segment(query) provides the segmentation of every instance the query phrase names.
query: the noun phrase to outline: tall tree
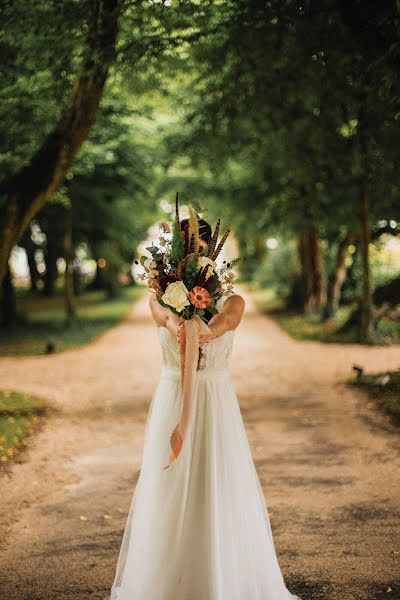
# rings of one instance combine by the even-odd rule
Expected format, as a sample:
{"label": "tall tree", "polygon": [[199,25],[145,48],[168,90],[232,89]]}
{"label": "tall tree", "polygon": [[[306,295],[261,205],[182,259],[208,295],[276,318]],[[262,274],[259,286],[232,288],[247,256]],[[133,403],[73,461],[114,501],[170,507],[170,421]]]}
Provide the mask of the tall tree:
{"label": "tall tree", "polygon": [[214,12],[214,28],[207,38],[201,38],[191,47],[191,55],[197,67],[190,82],[190,103],[186,98],[190,128],[184,151],[191,145],[198,148],[191,153],[195,160],[208,159],[215,169],[223,170],[233,159],[247,167],[246,179],[248,194],[245,200],[246,206],[258,204],[259,219],[255,221],[257,232],[262,225],[284,226],[302,238],[299,248],[304,259],[305,304],[319,306],[325,302],[319,238],[347,228],[346,235],[356,234],[362,242],[364,258],[363,283],[359,298],[364,317],[360,326],[360,337],[368,338],[371,292],[368,267],[368,240],[366,236],[374,221],[383,217],[398,192],[398,174],[393,168],[393,153],[398,156],[400,82],[397,72],[399,56],[398,32],[399,22],[396,4],[393,0],[381,6],[372,0],[361,2],[324,1],[319,3],[308,3],[250,0],[229,0],[217,6]]}
{"label": "tall tree", "polygon": [[0,284],[6,274],[8,261],[12,248],[18,241],[34,216],[59,187],[64,179],[77,153],[88,136],[94,122],[110,66],[115,57],[120,5],[119,0],[90,0],[89,7],[88,30],[81,67],[72,88],[69,100],[56,126],[47,137],[26,166],[1,183],[0,188],[0,229],[2,233],[0,241]]}

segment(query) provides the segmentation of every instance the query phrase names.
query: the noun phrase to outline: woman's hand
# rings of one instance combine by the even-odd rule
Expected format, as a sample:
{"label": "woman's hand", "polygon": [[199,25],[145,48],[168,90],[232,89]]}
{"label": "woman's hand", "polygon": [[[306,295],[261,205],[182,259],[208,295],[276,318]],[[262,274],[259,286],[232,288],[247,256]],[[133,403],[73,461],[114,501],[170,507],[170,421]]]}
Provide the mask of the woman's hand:
{"label": "woman's hand", "polygon": [[173,337],[179,342],[179,336],[181,328],[183,324],[183,319],[174,313],[169,309],[159,304],[155,294],[152,294],[149,299],[150,308],[154,319],[157,324],[166,327]]}
{"label": "woman's hand", "polygon": [[[202,333],[199,334],[199,347],[203,347],[205,343],[206,343],[216,338],[216,333],[211,330],[210,332]],[[178,319],[178,323],[176,327],[176,338],[178,342],[179,344],[180,342],[180,337],[182,329],[184,325],[184,319]],[[173,324],[172,327],[175,328],[175,324]]]}
{"label": "woman's hand", "polygon": [[169,311],[169,313],[166,317],[166,319],[165,326],[174,338],[179,342],[180,323],[181,319],[171,311]]}

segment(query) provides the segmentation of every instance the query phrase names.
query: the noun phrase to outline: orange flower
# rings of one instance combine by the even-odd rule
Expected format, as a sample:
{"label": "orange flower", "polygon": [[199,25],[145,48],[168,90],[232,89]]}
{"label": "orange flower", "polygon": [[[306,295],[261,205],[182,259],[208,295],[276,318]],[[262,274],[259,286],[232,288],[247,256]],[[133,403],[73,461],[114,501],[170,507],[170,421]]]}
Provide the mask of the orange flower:
{"label": "orange flower", "polygon": [[211,298],[209,292],[204,288],[200,286],[196,286],[190,291],[189,296],[190,302],[197,308],[203,309],[207,307],[211,303]]}

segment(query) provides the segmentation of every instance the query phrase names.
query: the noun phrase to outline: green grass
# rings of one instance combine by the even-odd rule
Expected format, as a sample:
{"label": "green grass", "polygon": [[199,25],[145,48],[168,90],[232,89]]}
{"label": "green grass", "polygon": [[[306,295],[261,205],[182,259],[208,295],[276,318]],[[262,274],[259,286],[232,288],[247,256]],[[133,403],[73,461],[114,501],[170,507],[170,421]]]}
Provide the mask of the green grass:
{"label": "green grass", "polygon": [[[262,311],[274,316],[285,331],[295,339],[319,341],[329,343],[357,343],[357,333],[356,329],[344,332],[340,330],[349,317],[354,307],[350,305],[342,307],[338,310],[334,317],[323,321],[319,315],[309,315],[286,311],[284,301],[278,297],[274,291],[270,289],[265,290],[255,290],[254,297],[257,305]],[[381,319],[374,343],[381,344],[400,343],[400,325],[388,319]]]}
{"label": "green grass", "polygon": [[393,417],[400,426],[400,370],[398,371],[369,375],[363,375],[361,379],[351,382],[351,384],[367,391],[368,395],[372,398],[389,414]]}
{"label": "green grass", "polygon": [[48,410],[48,407],[44,401],[29,394],[4,390],[0,390],[0,462],[5,463],[12,459],[19,450],[25,446],[27,438],[31,435],[37,425]]}
{"label": "green grass", "polygon": [[357,341],[357,331],[350,331],[345,333],[340,331],[341,326],[345,323],[350,314],[351,310],[348,306],[338,310],[335,317],[322,321],[319,315],[308,315],[293,313],[281,313],[277,314],[277,319],[284,330],[296,339],[303,340],[314,340],[329,343],[335,342],[338,343],[351,343]]}
{"label": "green grass", "polygon": [[35,355],[45,353],[47,343],[53,343],[56,352],[81,346],[87,344],[92,341],[127,315],[133,303],[143,292],[143,287],[130,287],[123,289],[120,296],[115,299],[107,299],[103,292],[88,292],[77,298],[77,317],[76,324],[72,327],[67,326],[64,312],[63,297],[58,295],[53,298],[47,298],[20,291],[18,297],[18,309],[24,320],[13,329],[0,331],[0,355]]}

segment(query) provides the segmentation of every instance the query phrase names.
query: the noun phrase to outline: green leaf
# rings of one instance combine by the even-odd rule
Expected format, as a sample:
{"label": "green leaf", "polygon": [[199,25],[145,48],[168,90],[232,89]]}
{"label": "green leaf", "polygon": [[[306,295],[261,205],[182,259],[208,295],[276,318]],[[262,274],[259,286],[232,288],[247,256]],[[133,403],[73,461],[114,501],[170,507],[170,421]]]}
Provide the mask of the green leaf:
{"label": "green leaf", "polygon": [[178,265],[180,261],[184,258],[184,244],[182,236],[179,222],[177,218],[175,218],[173,225],[171,244],[170,262],[176,266]]}
{"label": "green leaf", "polygon": [[195,286],[196,280],[197,275],[201,267],[200,266],[197,261],[195,254],[191,254],[188,259],[185,270],[184,278],[184,282],[187,288],[190,290]]}

